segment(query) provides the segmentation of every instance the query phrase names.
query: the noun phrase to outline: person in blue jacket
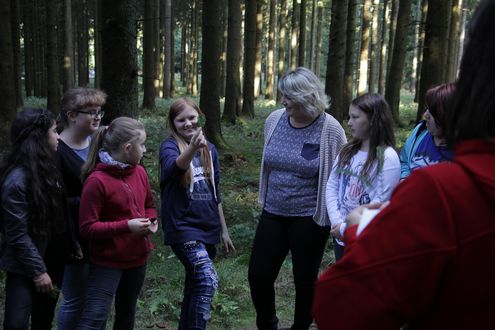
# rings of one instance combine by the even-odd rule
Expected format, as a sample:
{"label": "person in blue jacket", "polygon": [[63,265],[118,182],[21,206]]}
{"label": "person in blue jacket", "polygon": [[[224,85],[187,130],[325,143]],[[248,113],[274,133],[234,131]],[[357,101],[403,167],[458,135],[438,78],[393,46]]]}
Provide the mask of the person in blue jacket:
{"label": "person in blue jacket", "polygon": [[401,171],[401,181],[409,176],[415,169],[438,163],[444,161],[450,161],[453,157],[453,151],[447,147],[445,134],[446,122],[446,113],[449,108],[449,103],[455,90],[455,83],[448,83],[433,87],[426,92],[426,110],[424,114],[424,120],[419,123],[408,137],[400,153]]}
{"label": "person in blue jacket", "polygon": [[161,216],[164,235],[164,243],[170,246],[185,268],[186,274],[184,292],[180,316],[179,329],[205,329],[211,313],[211,304],[218,282],[217,275],[212,262],[216,254],[215,244],[219,242],[221,235],[226,253],[235,250],[229,235],[224,216],[219,191],[219,183],[220,171],[218,155],[215,146],[206,140],[201,129],[198,125],[198,118],[202,113],[198,106],[189,98],[179,98],[171,104],[168,117],[168,123],[172,134],[162,142],[160,149]]}

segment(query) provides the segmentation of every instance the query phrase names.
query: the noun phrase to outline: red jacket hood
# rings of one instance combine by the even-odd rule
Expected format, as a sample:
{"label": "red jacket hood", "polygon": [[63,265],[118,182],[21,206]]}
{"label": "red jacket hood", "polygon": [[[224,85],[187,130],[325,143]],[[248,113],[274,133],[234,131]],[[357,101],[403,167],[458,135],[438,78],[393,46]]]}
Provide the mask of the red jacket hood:
{"label": "red jacket hood", "polygon": [[495,170],[492,166],[495,162],[495,139],[491,139],[489,140],[471,140],[462,142],[457,145],[455,149],[455,162],[461,165],[466,172],[476,182],[479,189],[483,191],[486,197],[495,204]]}
{"label": "red jacket hood", "polygon": [[130,175],[135,171],[136,167],[141,165],[132,166],[134,165],[131,165],[124,168],[119,167],[121,166],[115,165],[110,165],[100,162],[99,163],[98,162],[93,170],[94,171],[100,171],[105,172],[113,176],[118,177],[126,176]]}

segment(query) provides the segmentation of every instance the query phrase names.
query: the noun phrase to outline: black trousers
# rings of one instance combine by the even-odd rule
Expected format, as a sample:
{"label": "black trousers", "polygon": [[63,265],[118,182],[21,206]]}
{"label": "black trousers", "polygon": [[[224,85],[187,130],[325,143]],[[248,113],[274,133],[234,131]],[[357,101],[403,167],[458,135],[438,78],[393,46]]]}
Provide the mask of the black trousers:
{"label": "black trousers", "polygon": [[294,316],[294,323],[291,329],[308,329],[312,322],[311,310],[314,292],[314,285],[317,278],[326,243],[330,233],[330,227],[322,227],[316,224],[311,217],[287,217],[279,216],[263,211],[256,232],[249,267],[248,276],[253,303],[257,313],[256,324],[259,329],[277,329],[278,320],[276,316],[274,283],[280,270],[281,266],[289,251],[291,252],[296,296]]}

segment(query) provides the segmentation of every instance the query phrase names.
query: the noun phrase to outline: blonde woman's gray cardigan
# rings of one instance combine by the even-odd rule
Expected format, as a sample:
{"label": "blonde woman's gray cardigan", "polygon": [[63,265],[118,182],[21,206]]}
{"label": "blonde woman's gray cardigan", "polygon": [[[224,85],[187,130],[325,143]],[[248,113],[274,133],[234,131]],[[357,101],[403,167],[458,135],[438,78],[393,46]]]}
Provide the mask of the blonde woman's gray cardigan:
{"label": "blonde woman's gray cardigan", "polygon": [[[346,142],[346,137],[343,128],[335,118],[324,112],[325,120],[321,135],[319,156],[320,161],[316,211],[312,218],[319,226],[329,226],[330,224],[326,209],[325,200],[326,185],[334,162],[341,148]],[[285,109],[280,109],[271,113],[265,121],[264,134],[264,146],[261,164],[259,191],[259,196],[258,200],[261,205],[264,205],[267,191],[268,179],[269,172],[265,163],[265,150],[278,123]]]}

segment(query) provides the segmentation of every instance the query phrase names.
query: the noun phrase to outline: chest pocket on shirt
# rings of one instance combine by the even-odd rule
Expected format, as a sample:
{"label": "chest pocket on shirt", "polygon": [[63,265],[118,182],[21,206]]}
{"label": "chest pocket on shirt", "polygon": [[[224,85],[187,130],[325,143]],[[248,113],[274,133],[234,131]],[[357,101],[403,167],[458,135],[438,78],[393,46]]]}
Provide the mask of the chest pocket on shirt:
{"label": "chest pocket on shirt", "polygon": [[307,160],[312,160],[316,159],[319,155],[320,146],[321,145],[317,144],[304,143],[303,147],[301,151],[301,156]]}

